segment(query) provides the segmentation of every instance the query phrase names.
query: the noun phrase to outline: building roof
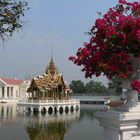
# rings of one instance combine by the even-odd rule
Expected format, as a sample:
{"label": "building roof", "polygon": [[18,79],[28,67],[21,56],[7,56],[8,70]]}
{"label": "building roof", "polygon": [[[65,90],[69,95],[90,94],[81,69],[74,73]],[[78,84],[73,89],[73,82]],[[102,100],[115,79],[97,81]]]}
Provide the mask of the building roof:
{"label": "building roof", "polygon": [[40,76],[36,78],[33,79],[29,89],[27,90],[30,91],[32,90],[32,84],[35,84],[38,88],[39,90],[40,88],[40,91],[50,90],[54,88],[58,88],[57,87],[60,81],[61,82],[62,82],[65,87],[64,79],[63,81],[63,76],[58,74],[59,75],[54,75],[56,76],[52,77],[49,75]]}
{"label": "building roof", "polygon": [[55,64],[53,60],[53,59],[52,57],[49,65],[46,69],[45,74],[51,75],[53,77],[58,74],[58,69]]}
{"label": "building roof", "polygon": [[0,80],[6,84],[13,85],[19,85],[23,83],[23,80],[20,80],[8,78],[1,78],[0,76]]}
{"label": "building roof", "polygon": [[41,76],[37,76],[39,77],[33,79],[30,86],[27,91],[30,92],[34,91],[33,90],[33,85],[41,91],[51,90],[58,87],[59,85],[63,85],[64,90],[65,89],[69,89],[69,88],[68,84],[64,81],[63,76],[60,74],[59,73],[57,68],[52,58],[51,59],[50,63],[45,72],[46,73]]}

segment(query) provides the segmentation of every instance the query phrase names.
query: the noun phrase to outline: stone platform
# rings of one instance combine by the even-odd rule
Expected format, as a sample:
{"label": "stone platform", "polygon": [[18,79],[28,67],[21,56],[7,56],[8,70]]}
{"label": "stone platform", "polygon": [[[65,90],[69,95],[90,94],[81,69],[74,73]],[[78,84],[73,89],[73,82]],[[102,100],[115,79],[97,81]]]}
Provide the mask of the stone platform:
{"label": "stone platform", "polygon": [[104,140],[140,140],[140,103],[137,103],[135,107],[130,108],[129,111],[123,111],[123,107],[122,110],[122,111],[118,109],[119,110],[112,110],[104,111],[100,111],[96,113],[96,117],[99,121],[101,126],[105,127],[104,128]]}
{"label": "stone platform", "polygon": [[40,112],[43,111],[48,112],[46,111],[52,110],[52,112],[57,111],[63,110],[61,111],[68,110],[74,110],[72,111],[79,109],[80,107],[80,101],[77,99],[70,99],[68,100],[28,100],[24,101],[22,100],[17,103],[17,110],[22,112],[23,111],[27,111],[25,112],[32,111],[30,112],[36,111]]}

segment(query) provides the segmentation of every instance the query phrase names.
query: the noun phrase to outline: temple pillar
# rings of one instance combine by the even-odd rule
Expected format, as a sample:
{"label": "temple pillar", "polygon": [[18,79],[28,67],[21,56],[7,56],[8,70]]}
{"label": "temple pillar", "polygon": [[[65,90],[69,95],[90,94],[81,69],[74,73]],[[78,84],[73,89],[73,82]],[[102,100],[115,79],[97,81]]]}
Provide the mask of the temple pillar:
{"label": "temple pillar", "polygon": [[13,87],[11,87],[11,97],[13,97]]}
{"label": "temple pillar", "polygon": [[2,87],[2,96],[4,99],[5,95],[5,87]]}
{"label": "temple pillar", "polygon": [[30,92],[28,92],[28,99],[30,99]]}
{"label": "temple pillar", "polygon": [[35,91],[34,96],[36,100],[37,95],[37,91]]}
{"label": "temple pillar", "polygon": [[5,86],[4,89],[4,97],[7,98],[7,86]]}
{"label": "temple pillar", "polygon": [[56,99],[56,89],[54,89],[54,99]]}
{"label": "temple pillar", "polygon": [[53,91],[53,100],[54,98],[54,89]]}
{"label": "temple pillar", "polygon": [[10,99],[12,97],[11,94],[11,87],[9,87],[9,93]]}
{"label": "temple pillar", "polygon": [[42,108],[40,105],[38,108],[39,113],[40,111],[41,113]]}
{"label": "temple pillar", "polygon": [[32,93],[32,100],[34,97],[34,90]]}
{"label": "temple pillar", "polygon": [[58,89],[56,87],[56,97],[58,100]]}

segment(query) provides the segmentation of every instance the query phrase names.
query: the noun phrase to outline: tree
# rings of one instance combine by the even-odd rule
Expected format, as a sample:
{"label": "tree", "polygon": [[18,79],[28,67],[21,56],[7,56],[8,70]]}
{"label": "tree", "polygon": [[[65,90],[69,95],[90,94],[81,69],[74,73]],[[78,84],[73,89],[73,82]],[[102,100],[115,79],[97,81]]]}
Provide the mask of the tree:
{"label": "tree", "polygon": [[27,2],[23,1],[9,0],[0,0],[0,36],[3,41],[8,37],[13,36],[13,34],[16,30],[17,31],[22,28],[23,24],[22,20],[21,19],[24,15],[25,10],[30,8],[27,8]]}
{"label": "tree", "polygon": [[108,90],[104,85],[103,86],[101,82],[97,82],[93,80],[89,81],[88,83],[86,83],[85,87],[86,93],[106,93]]}
{"label": "tree", "polygon": [[122,91],[122,84],[120,80],[118,79],[111,78],[113,79],[109,81],[111,82],[108,83],[108,88],[110,92],[112,91],[114,93],[120,94]]}
{"label": "tree", "polygon": [[72,82],[71,80],[70,87],[74,93],[85,93],[85,88],[84,83],[80,80],[73,80]]}
{"label": "tree", "polygon": [[89,42],[84,43],[84,47],[83,48],[79,48],[77,52],[76,57],[70,57],[69,59],[73,61],[74,63],[78,65],[82,65],[83,67],[82,71],[86,72],[85,73],[85,78],[90,77],[90,78],[94,75],[98,77],[102,74],[106,76],[109,79],[115,78],[119,78],[123,80],[126,80],[130,82],[129,87],[140,92],[140,81],[136,79],[138,79],[138,75],[140,67],[138,64],[140,63],[140,58],[139,60],[140,54],[140,2],[138,1],[131,2],[127,2],[127,0],[119,0],[118,4],[114,7],[109,9],[107,13],[106,13],[101,17],[97,19],[96,20],[95,25],[94,25],[89,33],[90,34],[90,38]]}

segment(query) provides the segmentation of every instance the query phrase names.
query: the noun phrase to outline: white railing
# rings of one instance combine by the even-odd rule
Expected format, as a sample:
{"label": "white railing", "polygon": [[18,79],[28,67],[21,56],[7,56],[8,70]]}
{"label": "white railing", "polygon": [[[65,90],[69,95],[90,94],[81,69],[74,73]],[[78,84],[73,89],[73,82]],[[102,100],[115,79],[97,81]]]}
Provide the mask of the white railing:
{"label": "white railing", "polygon": [[71,99],[67,100],[20,100],[19,103],[26,103],[24,104],[28,103],[26,104],[35,103],[33,104],[38,103],[41,104],[39,103],[53,104],[62,104],[75,103],[79,103],[79,99]]}

